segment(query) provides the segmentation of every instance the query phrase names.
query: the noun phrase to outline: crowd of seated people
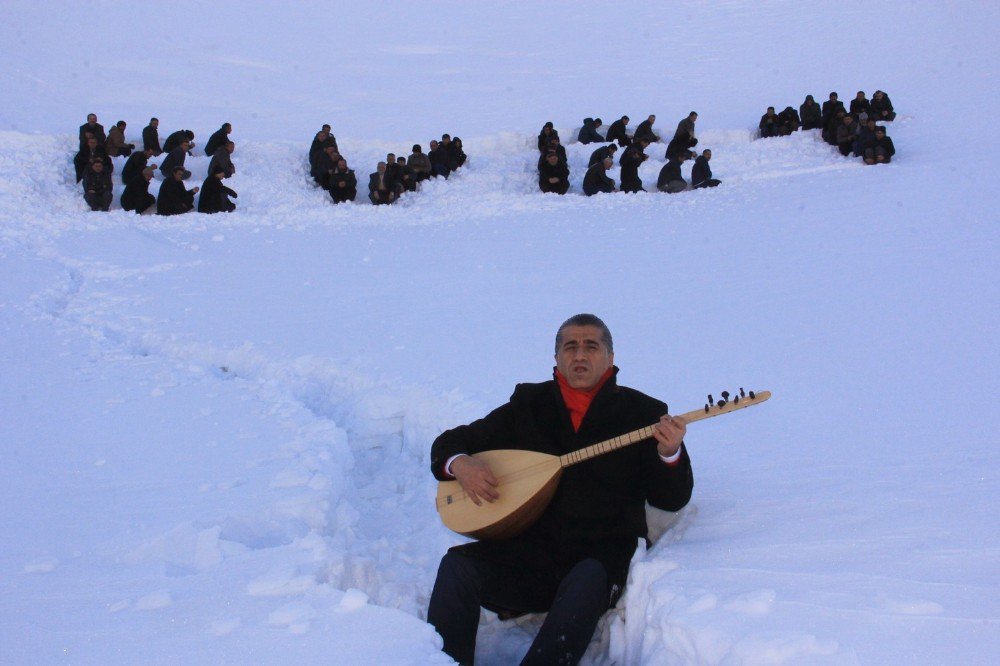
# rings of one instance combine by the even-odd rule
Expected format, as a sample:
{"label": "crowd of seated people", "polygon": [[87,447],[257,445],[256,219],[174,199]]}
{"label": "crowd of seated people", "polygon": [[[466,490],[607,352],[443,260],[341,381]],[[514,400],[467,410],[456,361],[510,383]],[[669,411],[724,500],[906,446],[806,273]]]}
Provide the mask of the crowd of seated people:
{"label": "crowd of seated people", "polygon": [[[646,191],[638,172],[640,167],[650,156],[645,152],[651,143],[662,140],[653,130],[656,115],[649,115],[636,129],[636,133],[628,134],[627,127],[630,117],[624,116],[612,123],[605,138],[596,131],[602,124],[600,119],[585,118],[577,137],[579,143],[610,142],[593,151],[589,159],[582,185],[584,195],[591,196],[600,193],[622,192],[633,193]],[[538,136],[537,145],[541,154],[538,163],[539,190],[545,193],[567,194],[569,188],[569,168],[565,149],[552,122],[545,122]],[[673,193],[689,189],[689,184],[680,174],[681,164],[695,155],[689,150],[699,142],[694,133],[698,114],[693,111],[680,121],[667,147],[665,157],[667,163],[661,170],[657,185],[659,191]],[[722,182],[713,178],[708,162],[711,158],[711,150],[705,150],[697,159],[692,172],[691,188],[715,187]],[[607,172],[614,166],[614,157],[619,148],[620,183],[616,184]]]}
{"label": "crowd of seated people", "polygon": [[[85,203],[94,211],[109,211],[114,198],[114,183],[112,178],[115,168],[113,158],[127,158],[121,170],[122,191],[120,202],[122,209],[138,213],[153,212],[163,215],[173,215],[195,210],[194,195],[201,191],[197,206],[199,212],[231,212],[236,206],[229,198],[238,196],[235,192],[220,182],[236,173],[231,157],[236,145],[228,139],[233,127],[226,122],[210,137],[204,152],[212,158],[208,168],[208,176],[202,186],[189,189],[182,183],[193,175],[185,166],[186,158],[193,155],[195,133],[185,128],[171,133],[161,147],[158,130],[159,122],[154,116],[142,132],[142,151],[126,140],[126,122],[119,120],[107,134],[92,112],[79,130],[80,148],[73,160],[77,182],[82,183]],[[156,197],[149,193],[149,186],[158,168],[164,179]],[[151,157],[165,155],[160,165],[148,163]]]}
{"label": "crowd of seated people", "polygon": [[780,113],[775,113],[774,107],[769,107],[758,123],[759,137],[764,138],[788,135],[798,130],[820,129],[821,138],[832,146],[836,146],[841,155],[860,158],[868,165],[890,162],[895,152],[892,140],[887,136],[885,127],[879,122],[891,122],[896,116],[889,96],[883,90],[877,90],[870,101],[864,91],[858,91],[847,109],[836,92],[831,92],[828,99],[821,106],[808,94],[797,112],[790,105]]}
{"label": "crowd of seated people", "polygon": [[[395,203],[406,192],[416,192],[423,181],[439,177],[446,179],[455,171],[465,165],[467,158],[460,138],[444,133],[440,141],[430,140],[428,153],[424,153],[421,144],[413,144],[410,157],[389,153],[384,161],[378,161],[375,172],[369,174],[368,197],[373,205],[386,205]],[[358,184],[356,173],[348,167],[347,160],[340,151],[330,126],[326,123],[315,136],[309,151],[310,174],[317,185],[328,192],[335,204],[356,201]]]}

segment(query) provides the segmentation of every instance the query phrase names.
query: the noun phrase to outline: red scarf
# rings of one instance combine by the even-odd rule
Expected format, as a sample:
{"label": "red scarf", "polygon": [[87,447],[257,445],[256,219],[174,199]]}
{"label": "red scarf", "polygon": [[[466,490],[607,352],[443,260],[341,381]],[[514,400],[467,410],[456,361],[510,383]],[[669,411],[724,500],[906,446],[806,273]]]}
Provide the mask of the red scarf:
{"label": "red scarf", "polygon": [[557,368],[554,373],[565,404],[569,411],[574,431],[578,431],[584,417],[594,397],[606,382],[614,373],[613,365],[604,373],[595,386],[587,390],[573,388]]}

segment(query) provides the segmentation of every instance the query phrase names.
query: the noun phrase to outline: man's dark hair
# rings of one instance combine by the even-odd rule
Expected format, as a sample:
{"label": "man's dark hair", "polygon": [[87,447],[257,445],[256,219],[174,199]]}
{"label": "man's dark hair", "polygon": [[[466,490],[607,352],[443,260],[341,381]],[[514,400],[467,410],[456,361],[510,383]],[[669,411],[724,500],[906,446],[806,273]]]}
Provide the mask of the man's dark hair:
{"label": "man's dark hair", "polygon": [[155,117],[153,117],[150,119],[150,123],[155,122],[153,121],[158,121],[159,119]]}
{"label": "man's dark hair", "polygon": [[566,320],[559,328],[556,335],[555,344],[555,352],[558,353],[562,340],[562,334],[564,329],[569,326],[594,326],[601,330],[601,340],[607,349],[609,353],[613,353],[613,343],[611,333],[607,326],[600,318],[595,315],[586,313],[582,313],[573,316]]}

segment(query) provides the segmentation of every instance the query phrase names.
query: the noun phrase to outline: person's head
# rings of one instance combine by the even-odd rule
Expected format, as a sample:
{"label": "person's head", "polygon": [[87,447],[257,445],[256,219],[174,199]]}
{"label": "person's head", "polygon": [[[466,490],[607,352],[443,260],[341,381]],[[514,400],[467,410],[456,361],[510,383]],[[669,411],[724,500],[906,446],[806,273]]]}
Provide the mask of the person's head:
{"label": "person's head", "polygon": [[549,121],[543,125],[543,133],[547,134],[551,132],[554,128],[553,122]]}
{"label": "person's head", "polygon": [[706,160],[710,160],[712,156],[712,152],[710,149],[706,149],[702,151],[702,155]]}
{"label": "person's head", "polygon": [[412,148],[412,153],[416,154],[420,154],[422,151],[420,144],[414,144]]}
{"label": "person's head", "polygon": [[326,130],[321,130],[317,132],[316,139],[321,142],[325,141],[329,137],[329,132]]}
{"label": "person's head", "polygon": [[92,150],[98,147],[98,142],[96,138],[92,135],[88,135],[86,140],[88,148]]}
{"label": "person's head", "polygon": [[226,135],[232,132],[232,127],[231,123],[227,122],[222,125],[222,129]]}
{"label": "person's head", "polygon": [[852,116],[845,114],[843,118],[843,121],[844,125],[850,125],[852,124],[854,120]]}
{"label": "person's head", "polygon": [[773,106],[769,106],[767,109],[767,115],[774,115],[775,111],[775,109]]}
{"label": "person's head", "polygon": [[212,172],[212,176],[218,178],[216,179],[222,180],[225,176],[225,169],[222,167],[217,165],[217,166],[213,168]]}
{"label": "person's head", "polygon": [[857,100],[861,100],[865,99],[865,92],[863,91],[858,91],[856,94],[856,98]]}
{"label": "person's head", "polygon": [[612,168],[613,164],[613,160],[610,156],[603,159],[602,163],[604,170],[608,170]]}
{"label": "person's head", "polygon": [[555,166],[558,162],[558,154],[554,151],[549,151],[546,155],[546,160],[549,164]]}
{"label": "person's head", "polygon": [[630,118],[626,115],[624,115],[621,117],[621,121],[626,125],[630,122]]}
{"label": "person's head", "polygon": [[144,148],[143,153],[147,159],[153,156],[154,152],[153,148],[149,147],[149,148]]}
{"label": "person's head", "polygon": [[104,168],[104,161],[99,159],[95,159],[90,162],[91,167],[95,172],[99,173],[103,172]]}
{"label": "person's head", "polygon": [[429,147],[431,151],[435,150],[439,147],[439,143],[435,140],[431,140],[429,143]]}
{"label": "person's head", "polygon": [[807,95],[805,99],[805,104],[810,104],[814,103],[814,97],[811,95]]}
{"label": "person's head", "polygon": [[587,390],[594,387],[613,364],[614,357],[612,337],[608,328],[601,319],[591,314],[577,314],[565,321],[556,332],[555,353],[556,367],[572,388]]}
{"label": "person's head", "polygon": [[393,164],[396,162],[396,158],[395,154],[391,152],[387,154],[386,159],[386,163],[389,164]]}
{"label": "person's head", "polygon": [[607,146],[609,154],[614,154],[617,150],[617,145],[614,143],[612,143]]}
{"label": "person's head", "polygon": [[231,141],[227,141],[225,145],[226,148],[229,153],[233,153],[235,149],[235,143]]}
{"label": "person's head", "polygon": [[92,113],[91,113],[87,115],[87,123],[91,125],[93,125],[97,123],[97,118],[96,114]]}
{"label": "person's head", "polygon": [[158,127],[159,122],[158,118],[154,117],[150,119],[150,126],[154,128],[154,129]]}
{"label": "person's head", "polygon": [[328,134],[330,133],[332,129],[330,125],[328,124],[323,124],[321,130],[322,131]]}
{"label": "person's head", "polygon": [[345,159],[344,158],[340,158],[337,162],[337,168],[342,171],[346,171],[347,169],[347,163]]}
{"label": "person's head", "polygon": [[697,120],[698,116],[697,112],[693,111],[691,111],[688,116],[690,120],[695,121]]}
{"label": "person's head", "polygon": [[875,130],[875,136],[880,139],[884,137],[885,135],[885,128],[881,126],[877,126]]}
{"label": "person's head", "polygon": [[836,101],[838,98],[838,94],[835,92],[831,92],[829,96],[829,100]]}
{"label": "person's head", "polygon": [[184,130],[184,133],[187,137],[189,141],[193,141],[195,137],[195,135],[193,131],[189,130]]}
{"label": "person's head", "polygon": [[548,141],[548,145],[552,147],[557,146],[561,144],[560,138],[556,135],[557,136],[552,136]]}
{"label": "person's head", "polygon": [[182,150],[186,152],[190,149],[190,143],[187,139],[180,141],[179,148]]}
{"label": "person's head", "polygon": [[397,161],[397,164],[404,166],[406,165],[406,158],[403,156],[399,156],[396,161]]}
{"label": "person's head", "polygon": [[647,119],[647,121],[651,124],[653,124],[655,121],[656,117],[654,114],[650,114]]}
{"label": "person's head", "polygon": [[867,121],[867,127],[870,131],[874,132],[876,128],[876,123],[875,119],[871,118],[870,117]]}
{"label": "person's head", "polygon": [[462,146],[462,142],[461,138],[456,136],[452,140],[452,141],[456,146],[457,147],[461,148]]}
{"label": "person's head", "polygon": [[184,168],[180,166],[177,166],[173,168],[172,174],[173,178],[177,181],[182,181],[184,177]]}
{"label": "person's head", "polygon": [[119,129],[123,130],[125,129],[127,125],[125,121],[121,120],[120,120],[118,121],[117,121],[116,125]]}
{"label": "person's head", "polygon": [[380,174],[384,174],[387,166],[385,161],[380,161],[377,165],[377,172]]}
{"label": "person's head", "polygon": [[147,167],[143,169],[141,173],[143,178],[149,181],[153,178],[154,172],[156,165],[155,164]]}
{"label": "person's head", "polygon": [[441,142],[445,144],[447,144],[451,142],[451,138],[449,134],[445,133],[446,134],[442,134]]}
{"label": "person's head", "polygon": [[881,100],[884,95],[884,92],[880,90],[876,90],[873,96],[875,100],[876,99]]}
{"label": "person's head", "polygon": [[328,145],[323,148],[324,152],[331,156],[336,152],[336,148],[332,145]]}

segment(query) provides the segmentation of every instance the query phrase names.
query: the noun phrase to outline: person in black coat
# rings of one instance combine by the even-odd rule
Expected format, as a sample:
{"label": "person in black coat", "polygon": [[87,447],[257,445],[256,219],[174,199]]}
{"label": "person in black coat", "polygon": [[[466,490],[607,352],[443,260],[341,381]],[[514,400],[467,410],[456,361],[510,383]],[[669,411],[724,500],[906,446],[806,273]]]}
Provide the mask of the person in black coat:
{"label": "person in black coat", "polygon": [[141,214],[156,204],[156,199],[148,192],[149,184],[154,174],[155,164],[143,169],[137,177],[132,179],[126,186],[120,198],[121,207],[125,210]]}
{"label": "person in black coat", "polygon": [[662,167],[657,179],[657,189],[662,192],[669,193],[677,193],[687,189],[687,183],[683,178],[681,172],[681,164],[693,155],[689,150],[674,156]]}
{"label": "person in black coat", "polygon": [[443,556],[428,606],[427,619],[443,637],[443,651],[462,664],[473,664],[481,606],[508,616],[528,612],[548,612],[523,664],[576,664],[584,654],[602,615],[616,603],[625,586],[630,562],[640,539],[648,540],[645,504],[676,512],[688,504],[693,490],[693,472],[685,446],[686,422],[668,415],[665,403],[617,383],[611,332],[597,316],[582,313],[567,320],[557,331],[554,377],[548,382],[518,384],[508,402],[477,421],[445,431],[432,443],[431,470],[437,480],[456,480],[474,503],[491,502],[506,491],[497,485],[489,464],[472,454],[513,447],[558,456],[652,425],[649,438],[564,470],[553,498],[537,520],[521,534],[505,539],[482,540],[455,546]]}
{"label": "person in black coat", "polygon": [[455,136],[450,143],[450,150],[452,161],[456,165],[455,169],[463,167],[467,160],[467,156],[463,148],[463,144],[461,138]]}
{"label": "person in black coat", "polygon": [[328,190],[334,203],[337,204],[349,201],[354,201],[357,195],[357,179],[354,171],[348,168],[345,158],[340,158],[335,169],[330,174]]}
{"label": "person in black coat", "polygon": [[157,199],[157,214],[166,216],[182,214],[194,210],[194,195],[200,190],[197,186],[188,191],[183,182],[185,170],[180,166],[175,168],[170,176],[164,180],[160,187]]}
{"label": "person in black coat", "polygon": [[450,158],[445,149],[435,140],[431,140],[429,146],[428,158],[431,164],[431,171],[433,176],[443,176],[446,180],[451,173],[450,162]]}
{"label": "person in black coat", "polygon": [[895,151],[894,145],[890,137],[886,136],[885,127],[877,126],[875,132],[875,139],[865,150],[863,158],[866,164],[871,165],[879,163],[890,163]]}
{"label": "person in black coat", "polygon": [[628,115],[623,115],[620,119],[613,122],[609,128],[606,139],[607,142],[616,141],[620,147],[625,147],[631,143],[631,138],[627,133],[627,126],[630,121]]}
{"label": "person in black coat", "polygon": [[578,142],[584,144],[604,142],[606,140],[598,133],[597,129],[599,120],[597,122],[592,118],[585,118],[583,121],[583,125],[578,134]]}
{"label": "person in black coat", "polygon": [[338,161],[341,157],[333,146],[327,145],[317,156],[313,167],[311,171],[311,175],[316,183],[323,189],[329,189],[329,176],[336,167]]}
{"label": "person in black coat", "polygon": [[161,172],[165,178],[169,179],[175,168],[180,167],[184,175],[184,179],[191,177],[191,172],[184,169],[186,157],[189,153],[190,145],[186,139],[182,139],[176,146],[170,150],[167,156],[163,161],[160,167]]}
{"label": "person in black coat", "polygon": [[99,158],[95,158],[88,166],[84,174],[83,181],[84,199],[93,211],[108,211],[113,199],[113,185],[110,172],[105,170],[104,162]]}
{"label": "person in black coat", "polygon": [[550,140],[554,137],[558,137],[558,131],[555,130],[552,122],[548,121],[544,125],[538,136],[537,142],[538,150],[542,153],[546,152]]}
{"label": "person in black coat", "polygon": [[87,146],[86,138],[88,133],[94,136],[98,140],[98,145],[103,146],[105,145],[107,138],[103,125],[97,122],[97,115],[92,113],[87,115],[87,122],[79,127],[80,150]]}
{"label": "person in black coat", "polygon": [[143,129],[142,134],[144,150],[153,150],[152,154],[156,156],[160,155],[163,151],[159,141],[158,130],[159,120],[153,116],[150,120],[149,125]]}
{"label": "person in black coat", "polygon": [[712,172],[709,163],[712,156],[711,150],[705,149],[700,156],[696,158],[695,162],[692,168],[691,183],[693,189],[704,188],[711,188],[720,185],[721,181],[712,177]]}
{"label": "person in black coat", "polygon": [[851,100],[849,111],[855,121],[862,120],[861,116],[863,113],[866,119],[871,112],[871,108],[869,100],[867,99],[864,91],[858,91],[855,99]]}
{"label": "person in black coat", "polygon": [[839,112],[847,113],[842,101],[839,101],[837,92],[831,92],[828,100],[823,103],[822,108],[822,121],[824,127],[828,127],[831,123],[831,119],[836,117]]}
{"label": "person in black coat", "polygon": [[335,153],[339,153],[339,149],[335,137],[331,134],[329,125],[324,124],[321,129],[315,136],[310,147],[309,154],[310,171],[316,170],[316,163],[321,155],[327,147],[332,147]]}
{"label": "person in black coat", "polygon": [[235,198],[239,195],[235,191],[223,185],[222,180],[226,177],[225,172],[221,167],[217,167],[203,182],[198,203],[198,212],[202,213],[233,212],[236,208],[236,204],[229,200],[230,195]]}
{"label": "person in black coat", "polygon": [[812,95],[807,95],[803,103],[799,108],[799,112],[801,124],[801,129],[806,130],[822,128],[822,117],[821,108],[815,101]]}
{"label": "person in black coat", "polygon": [[761,118],[759,122],[759,132],[760,138],[765,138],[778,136],[779,132],[778,125],[778,118],[773,107],[768,107],[766,112]]}
{"label": "person in black coat", "polygon": [[778,133],[782,136],[787,136],[798,130],[801,123],[797,112],[791,106],[787,106],[782,112],[778,114]]}
{"label": "person in black coat", "polygon": [[217,149],[225,144],[228,140],[228,136],[232,131],[231,123],[226,122],[219,129],[211,135],[205,146],[205,154],[210,157],[214,155]]}
{"label": "person in black coat", "polygon": [[620,188],[622,192],[634,193],[645,191],[638,173],[639,166],[649,157],[643,151],[648,144],[644,138],[636,138],[629,147],[625,149],[619,160],[620,168]]}
{"label": "person in black coat", "polygon": [[544,161],[539,166],[539,188],[544,193],[555,193],[563,196],[568,190],[569,186],[569,171],[568,167],[565,163],[560,161],[556,151],[550,151],[545,157]]}
{"label": "person in black coat", "polygon": [[655,122],[656,116],[651,113],[646,120],[641,122],[637,127],[632,141],[636,141],[641,139],[646,141],[647,145],[651,143],[658,142],[660,141],[660,137],[652,131],[652,127]]}
{"label": "person in black coat", "polygon": [[191,156],[191,151],[196,145],[194,142],[195,134],[189,130],[178,130],[168,136],[163,145],[163,151],[169,153],[180,145],[183,141],[187,141],[188,146],[185,150]]}
{"label": "person in black coat", "polygon": [[[148,164],[148,159],[153,156],[153,149],[147,148],[142,151],[136,151],[129,156],[124,165],[121,172],[122,183],[127,186],[133,179],[140,176]],[[155,168],[155,164],[151,165]]]}
{"label": "person in black coat", "polygon": [[613,159],[614,154],[617,150],[617,146],[612,143],[605,146],[603,146],[595,150],[591,155],[588,161],[588,168],[598,163],[603,162],[604,159],[610,157]]}
{"label": "person in black coat", "polygon": [[[406,157],[399,155],[396,159],[397,167],[396,174],[402,186],[404,191],[411,192],[416,192],[418,182],[415,173],[412,168],[408,166]],[[456,138],[456,142],[461,141]]]}
{"label": "person in black coat", "polygon": [[566,165],[568,164],[567,156],[565,148],[561,145],[559,137],[557,136],[551,138],[547,150],[539,156],[538,164],[538,168],[541,169],[541,165],[545,162],[549,152],[554,152],[556,153],[560,163]]}
{"label": "person in black coat", "polygon": [[392,179],[391,174],[387,173],[387,166],[386,162],[379,162],[377,166],[377,171],[369,175],[369,198],[374,205],[393,204],[398,198],[398,191],[396,187],[396,182]]}
{"label": "person in black coat", "polygon": [[585,195],[592,196],[599,192],[610,193],[617,191],[614,181],[605,173],[612,167],[613,162],[611,157],[607,157],[600,162],[589,167],[585,174],[582,186]]}
{"label": "person in black coat", "polygon": [[893,106],[887,94],[883,91],[877,90],[874,94],[870,104],[871,113],[878,122],[893,121],[896,115],[893,109]]}
{"label": "person in black coat", "polygon": [[100,159],[104,164],[104,171],[109,174],[113,173],[113,163],[102,145],[98,145],[98,139],[92,135],[87,137],[86,142],[74,158],[74,164],[76,172],[76,182],[79,183],[84,177],[91,162],[96,159]]}

